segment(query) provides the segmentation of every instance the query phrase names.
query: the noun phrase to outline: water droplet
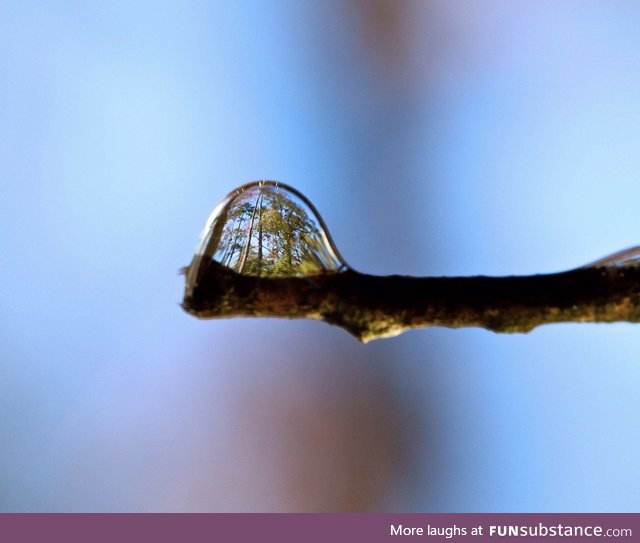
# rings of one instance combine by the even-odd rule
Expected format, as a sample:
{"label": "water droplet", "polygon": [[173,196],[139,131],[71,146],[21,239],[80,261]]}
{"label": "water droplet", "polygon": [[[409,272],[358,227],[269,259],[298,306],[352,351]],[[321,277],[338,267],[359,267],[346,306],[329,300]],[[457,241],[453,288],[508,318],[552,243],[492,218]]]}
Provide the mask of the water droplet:
{"label": "water droplet", "polygon": [[187,271],[187,289],[193,288],[202,264],[212,260],[239,274],[263,277],[300,277],[344,271],[348,267],[335,247],[321,217],[306,197],[296,190],[282,183],[271,181],[258,181],[243,186],[233,191],[217,205],[209,217],[201,235],[194,259]]}
{"label": "water droplet", "polygon": [[640,267],[640,246],[635,246],[612,254],[584,266],[581,267],[586,268],[591,268],[606,267],[615,268],[636,267]]}

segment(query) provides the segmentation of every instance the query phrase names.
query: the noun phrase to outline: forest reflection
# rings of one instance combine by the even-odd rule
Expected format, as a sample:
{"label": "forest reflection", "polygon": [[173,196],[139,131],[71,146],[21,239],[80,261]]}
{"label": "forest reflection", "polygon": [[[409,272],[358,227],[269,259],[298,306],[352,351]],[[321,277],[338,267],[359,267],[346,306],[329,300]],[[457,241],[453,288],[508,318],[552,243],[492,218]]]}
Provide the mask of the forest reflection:
{"label": "forest reflection", "polygon": [[334,250],[318,216],[303,199],[287,187],[270,182],[259,182],[246,187],[230,200],[217,219],[224,224],[214,226],[218,231],[218,242],[213,255],[214,260],[238,273],[255,276],[276,277],[309,275],[341,270],[344,266]]}

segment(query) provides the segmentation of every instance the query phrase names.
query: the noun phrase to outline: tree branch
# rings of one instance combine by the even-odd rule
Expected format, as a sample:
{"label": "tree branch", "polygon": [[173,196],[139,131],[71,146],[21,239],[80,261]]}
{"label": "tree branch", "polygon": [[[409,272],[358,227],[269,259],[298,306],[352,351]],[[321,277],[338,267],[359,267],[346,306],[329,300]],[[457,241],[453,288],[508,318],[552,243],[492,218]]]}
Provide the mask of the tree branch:
{"label": "tree branch", "polygon": [[198,262],[197,277],[186,291],[182,307],[192,315],[202,318],[221,318],[243,316],[299,318],[311,318],[342,327],[363,342],[396,335],[408,329],[431,326],[462,327],[481,327],[497,332],[527,332],[542,324],[564,322],[610,322],[619,321],[640,322],[640,267],[598,267],[580,268],[561,273],[542,275],[498,277],[473,276],[467,277],[440,277],[372,276],[351,270],[307,277],[266,278],[238,274],[210,260]]}

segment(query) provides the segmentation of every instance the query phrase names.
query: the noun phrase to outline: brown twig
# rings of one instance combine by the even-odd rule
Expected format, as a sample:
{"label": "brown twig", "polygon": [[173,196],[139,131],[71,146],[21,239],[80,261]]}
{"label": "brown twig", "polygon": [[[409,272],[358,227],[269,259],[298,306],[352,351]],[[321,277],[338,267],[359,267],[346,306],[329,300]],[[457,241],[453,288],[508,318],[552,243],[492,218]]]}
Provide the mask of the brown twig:
{"label": "brown twig", "polygon": [[527,332],[542,324],[564,322],[610,322],[619,321],[640,322],[640,267],[603,267],[581,268],[561,273],[542,275],[498,277],[473,276],[469,277],[440,277],[372,276],[351,270],[308,277],[266,278],[238,274],[212,261],[199,263],[197,277],[186,291],[182,307],[192,315],[202,318],[219,318],[243,316],[317,319],[343,328],[363,342],[378,338],[396,335],[408,329],[431,326],[462,327],[481,327],[497,332]]}

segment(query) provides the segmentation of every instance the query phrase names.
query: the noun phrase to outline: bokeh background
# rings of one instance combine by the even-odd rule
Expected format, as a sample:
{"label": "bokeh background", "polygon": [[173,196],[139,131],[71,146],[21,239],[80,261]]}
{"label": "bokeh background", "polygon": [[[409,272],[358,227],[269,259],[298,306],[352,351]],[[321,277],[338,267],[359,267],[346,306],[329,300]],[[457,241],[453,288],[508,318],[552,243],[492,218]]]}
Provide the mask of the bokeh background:
{"label": "bokeh background", "polygon": [[289,1],[38,1],[0,2],[0,503],[1,511],[636,511],[640,508],[640,370],[638,325],[553,325],[522,335],[498,335],[482,330],[422,329],[362,346],[341,330],[316,322],[275,320],[197,321],[180,310],[183,281],[177,269],[189,263],[208,213],[235,186],[257,179],[276,179],[294,185],[311,199],[323,215],[342,254],[354,268],[370,273],[431,275],[524,274],[565,270],[640,242],[640,6],[634,1]]}

